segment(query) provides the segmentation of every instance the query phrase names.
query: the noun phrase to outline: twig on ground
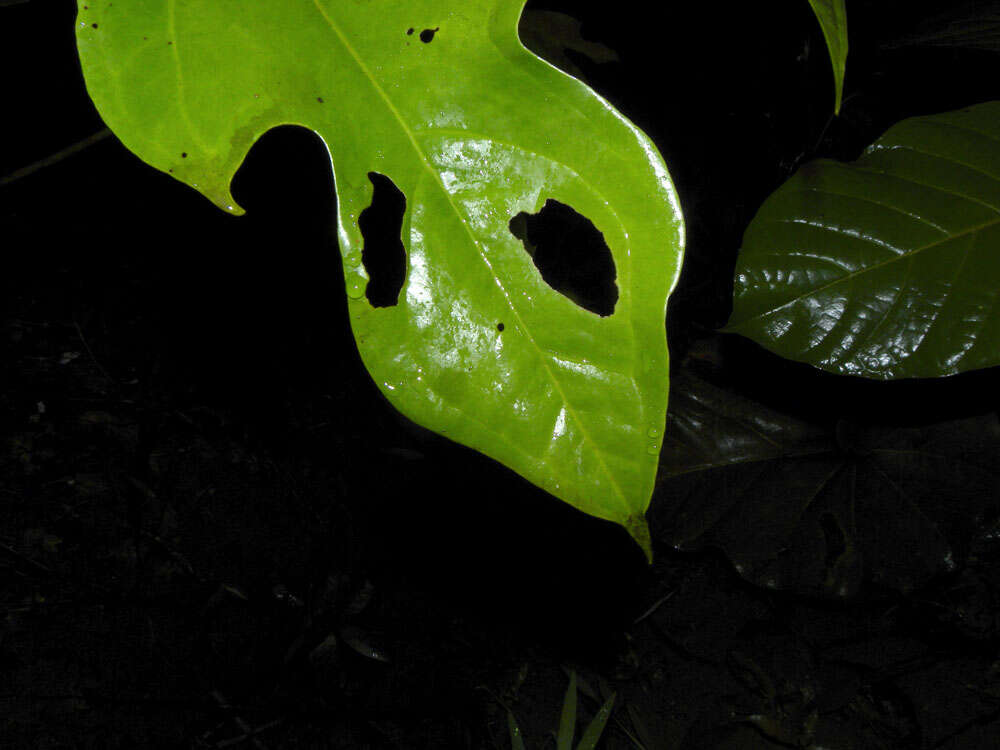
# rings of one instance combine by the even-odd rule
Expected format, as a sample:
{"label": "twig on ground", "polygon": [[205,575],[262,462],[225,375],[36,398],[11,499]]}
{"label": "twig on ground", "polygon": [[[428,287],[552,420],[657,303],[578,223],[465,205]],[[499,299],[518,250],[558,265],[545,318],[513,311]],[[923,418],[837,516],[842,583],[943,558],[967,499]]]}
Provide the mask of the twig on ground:
{"label": "twig on ground", "polygon": [[[105,128],[55,153],[0,178],[0,188],[32,174],[37,171],[56,163],[113,135],[109,129]],[[0,0],[1,4],[10,4],[10,0]]]}

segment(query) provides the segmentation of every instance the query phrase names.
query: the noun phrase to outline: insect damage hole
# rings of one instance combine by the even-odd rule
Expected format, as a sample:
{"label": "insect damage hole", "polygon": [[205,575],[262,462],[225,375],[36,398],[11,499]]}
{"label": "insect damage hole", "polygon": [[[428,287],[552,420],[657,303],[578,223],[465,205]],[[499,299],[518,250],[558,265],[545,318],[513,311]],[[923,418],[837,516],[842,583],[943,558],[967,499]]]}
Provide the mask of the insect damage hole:
{"label": "insect damage hole", "polygon": [[406,258],[405,251],[401,238],[401,233],[406,204],[405,196],[387,176],[369,171],[368,176],[373,186],[373,197],[370,205],[361,212],[358,223],[363,239],[362,262],[369,276],[366,292],[367,299],[373,307],[387,307],[396,305],[405,278]]}
{"label": "insect damage hole", "polygon": [[616,283],[616,271],[612,255],[603,237],[590,220],[578,213],[571,207],[549,198],[537,214],[519,213],[509,221],[510,232],[521,241],[546,283],[584,309],[602,316],[610,316],[613,312],[619,295]]}

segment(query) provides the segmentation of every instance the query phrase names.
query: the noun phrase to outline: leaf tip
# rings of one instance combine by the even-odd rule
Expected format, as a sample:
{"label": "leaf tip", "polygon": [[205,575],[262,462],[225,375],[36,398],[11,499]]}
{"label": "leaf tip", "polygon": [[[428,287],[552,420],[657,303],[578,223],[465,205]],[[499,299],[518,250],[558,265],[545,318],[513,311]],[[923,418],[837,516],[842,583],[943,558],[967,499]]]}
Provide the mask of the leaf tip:
{"label": "leaf tip", "polygon": [[201,192],[215,205],[227,213],[234,216],[241,216],[245,214],[245,209],[238,204],[229,191],[228,187],[224,186],[217,188],[207,186]]}
{"label": "leaf tip", "polygon": [[647,563],[651,565],[653,561],[653,557],[650,534],[648,525],[643,515],[633,515],[626,519],[623,525],[630,535],[642,550],[646,558]]}

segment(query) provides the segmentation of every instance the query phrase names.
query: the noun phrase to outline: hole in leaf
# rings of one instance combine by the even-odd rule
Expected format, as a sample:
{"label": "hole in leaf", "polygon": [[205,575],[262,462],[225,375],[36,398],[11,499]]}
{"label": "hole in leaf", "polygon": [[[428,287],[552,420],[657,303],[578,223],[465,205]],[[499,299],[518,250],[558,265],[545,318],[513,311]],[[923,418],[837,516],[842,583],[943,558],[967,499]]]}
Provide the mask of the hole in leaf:
{"label": "hole in leaf", "polygon": [[405,196],[387,176],[369,171],[368,176],[373,185],[372,203],[360,213],[358,223],[363,238],[362,261],[370,279],[365,293],[371,305],[375,307],[395,306],[405,278],[406,258],[401,236],[401,232],[406,203]]}
{"label": "hole in leaf", "polygon": [[537,215],[520,212],[509,221],[510,232],[521,241],[547,284],[585,309],[602,316],[611,316],[618,298],[618,289],[615,283],[616,273],[613,258],[603,236],[589,220],[569,206],[549,198]]}

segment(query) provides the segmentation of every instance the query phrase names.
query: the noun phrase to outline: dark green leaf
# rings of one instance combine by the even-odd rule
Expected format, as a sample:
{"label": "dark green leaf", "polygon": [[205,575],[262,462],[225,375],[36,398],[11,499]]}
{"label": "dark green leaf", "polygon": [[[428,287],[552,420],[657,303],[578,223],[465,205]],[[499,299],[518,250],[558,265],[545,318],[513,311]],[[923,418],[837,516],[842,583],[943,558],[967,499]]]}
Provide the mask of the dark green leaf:
{"label": "dark green leaf", "polygon": [[822,160],[806,165],[766,201],[746,232],[736,269],[733,314],[725,330],[743,334],[785,358],[803,361],[832,372],[880,379],[941,376],[1000,364],[1000,102],[988,102],[964,110],[905,120],[894,126],[851,164]]}
{"label": "dark green leaf", "polygon": [[580,742],[577,746],[577,750],[594,750],[603,732],[611,713],[616,698],[616,694],[612,693],[599,710],[586,729],[582,737]]}
{"label": "dark green leaf", "polygon": [[573,738],[575,733],[577,696],[576,677],[575,670],[571,670],[569,683],[564,698],[557,737],[557,750],[571,750]]}
{"label": "dark green leaf", "polygon": [[[667,433],[674,441],[663,450],[659,484],[652,512],[656,537],[679,549],[709,545],[723,549],[744,578],[759,585],[838,597],[850,596],[866,577],[905,591],[960,563],[973,533],[997,514],[1000,479],[995,457],[1000,455],[1000,425],[995,414],[915,428],[890,428],[842,422],[837,433],[776,412],[747,399],[724,391],[682,370],[674,376],[675,397],[670,404]],[[696,445],[687,445],[689,435],[699,436]],[[710,432],[696,425],[711,425]]]}
{"label": "dark green leaf", "polygon": [[512,712],[508,710],[507,715],[507,720],[512,750],[525,750],[525,745],[521,731]]}

